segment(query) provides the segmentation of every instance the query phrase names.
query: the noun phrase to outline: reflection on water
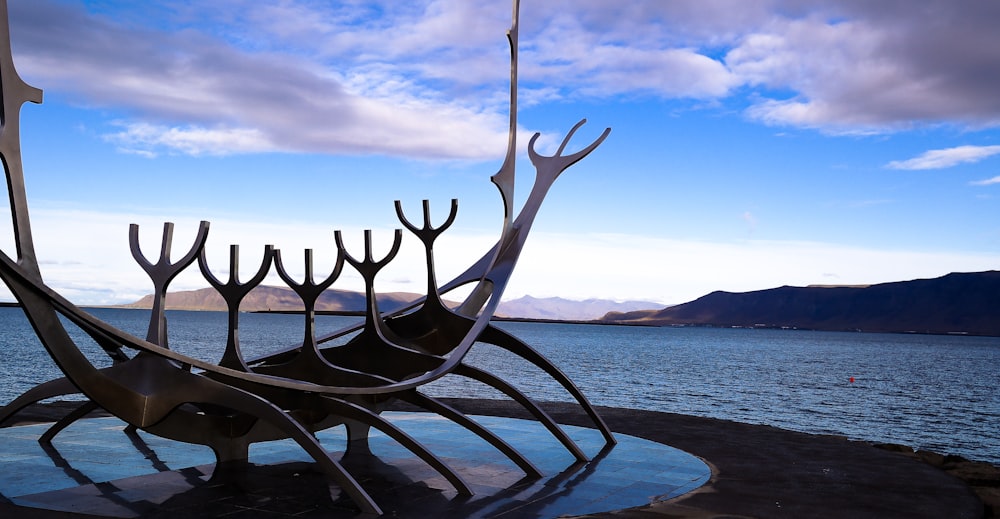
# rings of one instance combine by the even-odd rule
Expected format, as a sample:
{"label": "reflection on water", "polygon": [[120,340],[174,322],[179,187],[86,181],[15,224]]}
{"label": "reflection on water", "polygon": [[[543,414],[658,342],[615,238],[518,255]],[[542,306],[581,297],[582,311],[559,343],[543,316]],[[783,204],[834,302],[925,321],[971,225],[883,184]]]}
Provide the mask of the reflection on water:
{"label": "reflection on water", "polygon": [[[814,433],[842,434],[852,438],[896,443],[1000,463],[1000,369],[1000,338],[735,329],[626,327],[504,322],[497,324],[542,352],[566,373],[595,404],[691,414],[780,427]],[[0,401],[8,401],[33,385],[60,375],[17,308],[0,308],[4,360],[0,367]],[[225,314],[218,312],[168,312],[172,349],[208,361],[217,362],[226,343]],[[535,399],[571,401],[571,397],[539,370],[489,345],[477,345],[470,354],[469,362],[503,377]],[[302,316],[243,314],[239,336],[249,358],[302,340]],[[447,377],[426,389],[435,396],[503,398],[490,388],[461,377]],[[114,325],[144,337],[148,311],[96,309],[92,312]],[[357,318],[318,316],[316,325],[321,333],[337,330]],[[88,356],[100,365],[109,364],[95,344],[88,345]]]}

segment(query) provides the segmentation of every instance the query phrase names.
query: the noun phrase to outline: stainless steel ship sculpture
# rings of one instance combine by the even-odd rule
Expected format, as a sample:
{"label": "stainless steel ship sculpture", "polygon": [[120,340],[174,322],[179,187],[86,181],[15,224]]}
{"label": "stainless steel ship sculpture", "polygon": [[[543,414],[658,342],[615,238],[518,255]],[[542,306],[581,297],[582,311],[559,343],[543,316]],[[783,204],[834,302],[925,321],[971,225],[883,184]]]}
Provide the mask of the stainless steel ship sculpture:
{"label": "stainless steel ship sculpture", "polygon": [[[509,138],[505,161],[491,180],[499,190],[504,212],[503,228],[495,245],[461,275],[439,287],[434,272],[434,241],[455,221],[458,205],[453,199],[446,221],[435,227],[431,222],[429,203],[423,202],[423,225],[413,224],[397,200],[396,211],[401,224],[421,241],[426,251],[427,295],[410,307],[386,315],[378,309],[374,284],[380,270],[394,258],[403,237],[398,229],[389,253],[380,260],[373,258],[370,232],[365,231],[365,251],[347,251],[338,231],[335,235],[338,255],[333,271],[315,280],[311,251],[305,251],[305,280],[293,280],[279,251],[265,246],[259,270],[249,281],[238,280],[238,247],[232,245],[228,280],[217,279],[203,252],[210,225],[203,221],[191,249],[178,261],[170,262],[173,224],[165,224],[157,261],[149,261],[139,247],[138,226],[131,225],[130,240],[133,255],[154,285],[154,302],[146,339],[133,336],[102,321],[79,308],[44,283],[33,245],[19,143],[19,112],[23,102],[41,103],[42,92],[20,80],[12,61],[6,0],[0,0],[0,76],[3,106],[0,149],[7,179],[16,251],[0,251],[0,276],[20,303],[37,336],[65,376],[38,385],[0,409],[0,424],[26,406],[44,399],[74,394],[84,395],[88,401],[51,427],[40,441],[49,442],[62,428],[100,407],[135,428],[161,437],[211,447],[217,458],[216,471],[245,467],[250,443],[285,438],[295,440],[329,477],[331,496],[336,500],[343,492],[364,514],[382,514],[378,504],[311,432],[343,424],[348,432],[348,448],[363,447],[372,426],[385,433],[444,476],[462,496],[473,493],[468,484],[447,464],[380,414],[387,403],[399,399],[444,417],[472,431],[508,457],[530,477],[540,477],[538,468],[501,438],[457,410],[421,391],[424,385],[448,376],[468,377],[497,389],[522,405],[558,439],[577,460],[587,461],[586,455],[537,404],[511,384],[464,361],[475,343],[490,343],[541,368],[573,396],[603,434],[608,448],[616,442],[611,432],[578,388],[553,364],[527,344],[490,323],[543,200],[557,176],[601,145],[611,129],[576,153],[564,154],[568,143],[583,121],[572,128],[552,157],[535,152],[536,133],[529,143],[527,151],[537,173],[530,193],[518,215],[514,214],[517,90],[518,2],[514,2],[512,25],[508,34],[511,51]],[[220,345],[220,364],[213,364],[169,350],[164,302],[171,279],[194,263],[229,306],[228,344]],[[260,358],[244,359],[239,342],[239,304],[272,268],[301,299],[304,306],[304,341]],[[366,284],[367,307],[363,324],[319,337],[313,327],[317,297],[336,281],[346,263],[360,273]],[[67,322],[89,335],[111,358],[111,366],[99,368],[89,361],[67,331]],[[440,295],[470,284],[473,288],[457,308],[448,308]],[[351,337],[341,346],[329,345],[333,339]]]}

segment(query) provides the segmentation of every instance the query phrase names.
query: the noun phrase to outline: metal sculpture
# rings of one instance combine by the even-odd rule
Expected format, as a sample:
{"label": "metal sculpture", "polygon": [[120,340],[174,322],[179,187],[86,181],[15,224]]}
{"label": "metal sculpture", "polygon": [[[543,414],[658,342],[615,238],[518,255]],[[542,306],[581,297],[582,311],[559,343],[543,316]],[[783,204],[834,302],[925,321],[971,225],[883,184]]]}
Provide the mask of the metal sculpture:
{"label": "metal sculpture", "polygon": [[[448,405],[421,392],[421,386],[447,376],[468,377],[498,389],[525,407],[581,462],[588,457],[534,401],[503,379],[465,363],[466,354],[478,342],[491,343],[538,366],[573,395],[612,447],[616,439],[589,402],[564,373],[528,345],[490,323],[544,197],[559,174],[600,146],[610,130],[576,153],[562,154],[582,121],[572,128],[551,158],[535,152],[536,133],[529,142],[528,154],[537,171],[534,185],[519,214],[514,215],[513,204],[516,143],[518,2],[514,0],[512,25],[508,34],[511,51],[509,138],[504,163],[491,180],[498,187],[505,213],[499,241],[464,273],[439,288],[434,269],[433,243],[456,219],[458,204],[453,199],[448,217],[436,228],[431,222],[429,203],[424,201],[421,227],[406,218],[400,201],[395,206],[399,220],[425,247],[427,295],[407,308],[385,315],[378,308],[375,285],[378,272],[396,256],[403,234],[397,229],[388,253],[379,261],[373,258],[370,232],[366,231],[363,257],[347,252],[338,230],[334,235],[339,255],[332,272],[319,281],[313,278],[312,251],[305,250],[305,278],[299,283],[288,274],[281,252],[267,245],[258,271],[249,281],[240,282],[237,275],[238,247],[230,248],[229,280],[222,282],[213,274],[203,252],[210,224],[201,222],[194,244],[179,262],[169,262],[173,224],[165,224],[158,262],[150,262],[138,247],[138,226],[130,227],[131,253],[153,282],[154,302],[146,340],[124,333],[80,309],[44,284],[33,247],[20,153],[18,115],[23,102],[41,102],[41,91],[25,84],[16,74],[11,57],[6,0],[0,0],[0,71],[3,107],[0,152],[5,166],[16,248],[16,260],[0,250],[0,276],[21,304],[38,337],[66,377],[40,384],[0,409],[0,423],[32,402],[80,392],[90,400],[52,427],[40,441],[49,442],[64,427],[99,406],[136,428],[170,439],[210,446],[217,456],[217,471],[246,463],[249,443],[287,437],[298,443],[330,477],[333,499],[342,491],[366,514],[381,514],[381,509],[342,465],[317,442],[312,432],[343,423],[348,428],[348,450],[365,448],[369,428],[379,428],[445,477],[464,496],[473,493],[464,480],[430,451],[379,414],[393,398],[409,402],[464,426],[507,456],[531,478],[542,475],[533,464],[497,435]],[[228,339],[217,365],[169,350],[164,300],[172,278],[196,261],[205,279],[221,294],[228,307]],[[239,304],[273,267],[304,303],[304,341],[257,359],[245,359],[239,345]],[[363,276],[367,301],[364,323],[318,338],[314,329],[315,301],[339,276],[346,262]],[[60,317],[89,334],[113,360],[111,367],[97,368],[87,360],[68,334]],[[455,310],[444,304],[441,295],[471,283],[474,288]],[[327,346],[331,340],[354,334],[343,346]]]}

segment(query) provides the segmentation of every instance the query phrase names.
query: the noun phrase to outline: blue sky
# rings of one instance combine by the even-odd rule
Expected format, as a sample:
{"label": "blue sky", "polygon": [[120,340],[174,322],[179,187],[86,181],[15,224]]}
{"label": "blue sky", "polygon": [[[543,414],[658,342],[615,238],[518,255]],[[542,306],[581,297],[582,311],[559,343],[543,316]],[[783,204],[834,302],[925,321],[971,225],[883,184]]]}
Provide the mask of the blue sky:
{"label": "blue sky", "polygon": [[[524,150],[531,133],[541,132],[538,149],[549,154],[578,119],[589,119],[569,147],[575,151],[611,126],[607,142],[560,177],[546,201],[506,294],[681,303],[715,290],[744,291],[787,285],[876,283],[1000,268],[1000,3],[977,0],[868,1],[854,0],[681,1],[525,0],[521,6],[520,51],[518,203],[523,202],[534,172]],[[391,202],[399,198],[415,220],[426,197],[438,222],[445,218],[450,198],[459,198],[459,219],[437,244],[439,278],[456,275],[484,252],[499,234],[503,206],[489,178],[499,168],[506,146],[509,65],[506,38],[511,8],[503,2],[429,1],[151,1],[9,0],[15,62],[24,80],[45,91],[45,102],[21,109],[25,173],[38,253],[47,282],[81,305],[133,301],[151,289],[128,251],[128,224],[139,223],[143,246],[154,255],[163,221],[175,221],[175,255],[185,252],[200,219],[212,221],[208,258],[223,270],[229,243],[241,244],[241,265],[256,266],[263,244],[274,243],[295,266],[306,247],[315,249],[318,272],[333,265],[333,229],[343,229],[349,250],[360,251],[363,229],[373,229],[376,253],[387,250],[396,221]],[[402,253],[378,279],[379,290],[420,292],[424,284],[421,252],[414,237],[406,236]],[[347,269],[335,288],[360,289],[360,277]],[[193,274],[174,281],[177,290],[207,286]]]}

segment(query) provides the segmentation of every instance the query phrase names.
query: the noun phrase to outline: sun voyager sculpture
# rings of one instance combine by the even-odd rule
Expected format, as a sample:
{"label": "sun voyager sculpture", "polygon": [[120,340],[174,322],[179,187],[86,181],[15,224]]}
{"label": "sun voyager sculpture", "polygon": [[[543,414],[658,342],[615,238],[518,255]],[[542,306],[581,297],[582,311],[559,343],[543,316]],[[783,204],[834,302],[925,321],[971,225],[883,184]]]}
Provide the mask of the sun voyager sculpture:
{"label": "sun voyager sculpture", "polygon": [[[503,228],[495,245],[458,277],[439,286],[434,273],[434,241],[454,222],[458,204],[453,199],[448,217],[437,226],[431,223],[429,203],[424,200],[422,223],[413,223],[397,200],[395,208],[401,224],[421,242],[426,252],[427,295],[403,310],[381,313],[375,295],[375,279],[398,251],[404,233],[397,229],[389,253],[379,259],[373,258],[371,234],[365,231],[364,251],[347,251],[338,230],[335,235],[338,256],[332,272],[315,274],[310,250],[305,251],[305,279],[292,278],[280,251],[265,246],[257,273],[247,281],[238,280],[238,247],[232,245],[227,279],[218,279],[204,252],[210,225],[202,221],[193,244],[179,260],[170,262],[173,224],[164,224],[161,247],[152,261],[139,249],[139,227],[132,224],[129,236],[133,255],[154,285],[154,302],[146,338],[136,337],[94,317],[45,284],[33,244],[19,141],[19,111],[24,102],[41,103],[42,92],[20,80],[12,61],[6,0],[0,0],[0,80],[2,84],[2,123],[0,149],[7,180],[16,251],[0,250],[0,276],[19,302],[38,337],[65,376],[37,385],[0,409],[0,423],[27,406],[47,398],[83,394],[85,402],[50,428],[40,441],[47,442],[74,421],[100,407],[130,426],[167,439],[209,446],[216,455],[216,470],[245,467],[250,443],[290,438],[305,450],[329,478],[332,498],[347,497],[362,513],[378,515],[383,511],[359,483],[317,440],[313,432],[345,424],[349,447],[363,447],[371,427],[383,432],[444,476],[461,496],[473,494],[469,484],[436,455],[380,414],[387,404],[398,399],[448,419],[477,434],[516,464],[530,479],[542,476],[534,464],[494,433],[447,404],[420,391],[424,385],[448,376],[468,377],[497,389],[522,405],[580,462],[588,457],[545,411],[511,384],[464,361],[475,343],[489,343],[540,368],[572,395],[602,433],[609,448],[616,443],[612,433],[573,382],[534,348],[490,323],[546,193],[560,174],[602,144],[610,129],[578,152],[563,154],[574,133],[585,121],[572,128],[552,157],[535,152],[536,133],[528,144],[528,155],[537,172],[529,196],[515,216],[514,203],[517,102],[518,1],[514,1],[512,25],[508,33],[511,52],[509,136],[505,160],[491,180],[498,188],[504,213]],[[216,365],[169,349],[164,301],[171,279],[194,263],[228,304],[228,337]],[[303,341],[259,358],[245,359],[239,344],[239,303],[273,269],[301,299],[304,309]],[[363,323],[320,337],[313,328],[317,297],[334,283],[344,268],[357,269],[366,285],[367,306]],[[110,366],[97,367],[83,354],[66,327],[76,327],[93,339],[110,358]],[[468,295],[454,308],[445,304],[441,295],[471,285]],[[331,340],[348,337],[345,344],[333,346]]]}

